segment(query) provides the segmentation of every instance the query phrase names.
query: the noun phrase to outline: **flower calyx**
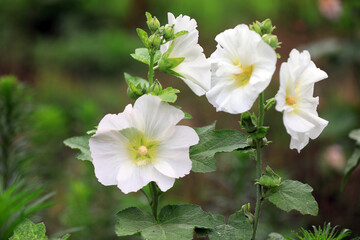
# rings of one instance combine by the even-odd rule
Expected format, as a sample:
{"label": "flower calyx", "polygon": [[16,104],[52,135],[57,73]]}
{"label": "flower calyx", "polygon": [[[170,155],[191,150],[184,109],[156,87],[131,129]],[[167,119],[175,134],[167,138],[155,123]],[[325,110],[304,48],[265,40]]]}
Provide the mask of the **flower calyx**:
{"label": "flower calyx", "polygon": [[269,189],[279,187],[282,183],[282,178],[277,174],[268,166],[267,166],[265,171],[261,177],[257,180],[255,184],[258,184],[264,187]]}
{"label": "flower calyx", "polygon": [[248,222],[251,224],[255,223],[254,222],[254,216],[251,212],[251,210],[250,212],[251,208],[250,203],[247,203],[243,205],[242,206],[240,210],[240,212],[244,213],[245,217],[246,217]]}

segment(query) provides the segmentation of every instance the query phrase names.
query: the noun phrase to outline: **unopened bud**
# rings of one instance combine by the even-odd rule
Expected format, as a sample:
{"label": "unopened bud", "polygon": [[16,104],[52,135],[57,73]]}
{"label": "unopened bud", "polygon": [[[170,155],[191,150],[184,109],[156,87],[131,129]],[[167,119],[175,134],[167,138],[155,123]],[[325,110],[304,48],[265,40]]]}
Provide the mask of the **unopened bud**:
{"label": "unopened bud", "polygon": [[164,37],[166,40],[170,40],[174,38],[174,27],[172,26],[165,26],[164,33]]}
{"label": "unopened bud", "polygon": [[154,32],[159,29],[160,25],[160,24],[159,20],[155,17],[151,18],[151,19],[147,21],[147,24],[151,32]]}
{"label": "unopened bud", "polygon": [[150,36],[149,39],[150,47],[153,49],[159,49],[159,48],[161,44],[161,39],[159,35],[155,34],[154,34]]}
{"label": "unopened bud", "polygon": [[251,114],[247,112],[241,114],[241,119],[240,124],[245,131],[249,133],[252,133],[256,131],[257,127],[257,123],[256,116]]}
{"label": "unopened bud", "polygon": [[150,86],[150,89],[153,93],[158,94],[162,89],[162,87],[159,81],[158,80],[154,80],[156,81]]}
{"label": "unopened bud", "polygon": [[278,39],[276,35],[268,34],[264,34],[262,37],[262,39],[274,49],[276,49],[277,48],[279,44]]}
{"label": "unopened bud", "polygon": [[276,28],[272,26],[272,23],[270,19],[267,19],[263,21],[262,24],[262,32],[266,34],[271,34],[272,32],[272,31]]}

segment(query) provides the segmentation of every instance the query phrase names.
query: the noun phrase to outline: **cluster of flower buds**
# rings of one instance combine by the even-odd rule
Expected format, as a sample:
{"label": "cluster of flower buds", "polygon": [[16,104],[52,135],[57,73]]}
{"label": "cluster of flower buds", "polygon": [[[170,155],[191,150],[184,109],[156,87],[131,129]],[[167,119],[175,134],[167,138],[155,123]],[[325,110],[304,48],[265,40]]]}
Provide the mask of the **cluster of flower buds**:
{"label": "cluster of flower buds", "polygon": [[153,17],[150,13],[146,12],[146,16],[147,20],[146,22],[148,27],[151,32],[152,35],[148,38],[149,44],[148,48],[149,47],[157,50],[163,44],[174,39],[175,39],[174,26],[172,25],[161,26],[159,21],[155,16]]}
{"label": "cluster of flower buds", "polygon": [[257,21],[250,25],[250,29],[256,32],[261,36],[262,36],[262,39],[274,49],[280,48],[281,42],[279,42],[277,36],[272,34],[273,31],[276,27],[272,25],[272,23],[270,19],[267,19],[262,22]]}

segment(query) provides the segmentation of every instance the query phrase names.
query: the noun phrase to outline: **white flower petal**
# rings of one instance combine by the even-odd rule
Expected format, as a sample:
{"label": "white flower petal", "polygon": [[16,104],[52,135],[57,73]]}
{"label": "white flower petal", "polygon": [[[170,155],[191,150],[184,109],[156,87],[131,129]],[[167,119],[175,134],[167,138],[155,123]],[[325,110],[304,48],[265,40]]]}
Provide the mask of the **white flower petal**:
{"label": "white flower petal", "polygon": [[284,111],[283,121],[287,131],[291,136],[290,149],[298,149],[298,152],[308,144],[309,138],[314,139],[318,137],[328,123],[327,121],[319,117],[316,111],[319,102],[318,97],[313,97],[314,87],[314,83],[319,81],[327,77],[326,73],[315,66],[311,59],[309,52],[305,51],[301,53],[295,49],[293,49],[287,62],[281,65],[280,74],[280,87],[278,92],[275,97],[276,101],[276,111]]}
{"label": "white flower petal", "polygon": [[[106,115],[102,121],[100,130],[90,138],[90,149],[95,170],[95,174],[100,182],[105,185],[117,185],[119,189],[125,193],[133,192],[137,191],[152,181],[156,182],[161,190],[165,191],[172,187],[176,178],[182,177],[190,172],[192,163],[189,158],[189,147],[195,144],[199,141],[199,137],[193,129],[189,127],[176,125],[184,116],[183,112],[168,104],[161,101],[160,97],[149,95],[142,95],[135,103],[133,109],[130,104],[126,108],[124,112],[117,115]],[[123,131],[118,131],[130,127],[137,134],[127,134]]]}
{"label": "white flower petal", "polygon": [[224,111],[232,114],[236,114],[244,112],[250,109],[260,93],[269,85],[274,72],[277,58],[274,50],[261,39],[260,35],[251,30],[245,25],[239,25],[233,29],[229,29],[217,35],[215,39],[218,43],[216,51],[211,55],[210,60],[212,63],[211,88],[206,94],[209,101],[218,111]]}
{"label": "white flower petal", "polygon": [[211,65],[204,55],[202,47],[198,43],[199,34],[197,28],[196,30],[197,25],[196,21],[188,16],[179,15],[176,19],[172,13],[168,13],[168,17],[169,25],[174,25],[174,32],[176,33],[182,31],[188,31],[188,33],[177,38],[161,46],[160,49],[163,55],[169,48],[171,44],[174,44],[173,48],[168,58],[185,58],[183,62],[174,68],[173,70],[183,76],[184,81],[194,93],[200,96],[205,94],[206,91],[210,89],[211,81],[211,73],[210,71]]}
{"label": "white flower petal", "polygon": [[173,128],[178,122],[184,118],[184,113],[180,110],[166,103],[162,102],[160,98],[152,95],[144,95],[136,101],[134,105],[134,109],[141,113],[145,121],[145,128],[144,133],[149,137],[155,140],[156,139],[161,140],[167,136],[167,135],[172,134]]}
{"label": "white flower petal", "polygon": [[99,133],[97,133],[90,138],[89,143],[91,154],[93,160],[92,162],[94,166],[95,170],[95,174],[99,181],[104,185],[113,185],[117,183],[116,178],[117,172],[120,166],[124,161],[128,161],[129,157],[126,147],[128,143],[127,139],[122,136],[118,131],[110,130],[110,131]]}
{"label": "white flower petal", "polygon": [[157,156],[157,160],[154,164],[154,166],[158,171],[164,175],[169,177],[176,178],[182,177],[188,174],[189,174],[190,171],[192,167],[192,163],[189,157],[189,147],[183,147],[181,148],[163,149],[159,152]]}

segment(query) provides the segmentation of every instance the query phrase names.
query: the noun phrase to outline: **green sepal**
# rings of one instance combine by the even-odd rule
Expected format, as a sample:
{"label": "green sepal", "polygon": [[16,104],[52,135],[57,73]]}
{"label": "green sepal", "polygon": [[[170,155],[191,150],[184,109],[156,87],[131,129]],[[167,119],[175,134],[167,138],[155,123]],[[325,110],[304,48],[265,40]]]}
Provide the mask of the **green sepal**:
{"label": "green sepal", "polygon": [[121,211],[117,215],[118,219],[115,228],[115,232],[119,237],[124,236],[129,236],[139,234],[145,239],[152,240],[166,240],[171,239],[184,240],[193,239],[194,228],[207,229],[213,228],[214,224],[211,214],[204,212],[198,205],[183,204],[185,205],[168,205],[161,209],[159,214],[158,221],[156,221],[150,212],[144,211],[134,207],[127,208]]}
{"label": "green sepal", "polygon": [[173,103],[177,100],[177,96],[176,94],[180,92],[178,89],[175,89],[171,87],[169,87],[167,88],[162,90],[156,93],[154,92],[150,92],[150,94],[160,97],[162,101],[167,102]]}
{"label": "green sepal", "polygon": [[[149,50],[146,48],[137,48],[136,50],[135,48],[135,53],[130,54],[135,60],[139,61],[148,65],[150,64],[150,57]],[[160,60],[161,56],[161,53],[158,49],[155,53],[154,58],[154,64],[155,64]]]}
{"label": "green sepal", "polygon": [[276,102],[275,98],[271,98],[267,100],[266,99],[265,109],[264,107],[265,111],[268,111]]}
{"label": "green sepal", "polygon": [[229,217],[227,224],[224,217],[225,216],[217,215],[213,215],[214,227],[209,231],[202,231],[196,230],[198,237],[205,237],[207,234],[210,240],[231,240],[235,239],[246,240],[250,240],[252,236],[253,227],[248,221],[248,220],[242,212],[238,211],[233,214]]}
{"label": "green sepal", "polygon": [[250,146],[247,143],[247,136],[240,132],[236,130],[225,129],[219,130],[215,130],[216,121],[210,125],[203,127],[199,128],[195,128],[195,130],[199,136],[199,143],[196,145],[190,147],[190,158],[193,162],[192,169],[193,172],[203,172],[201,173],[216,171],[216,163],[215,154],[221,152],[231,152],[235,150],[245,149]]}
{"label": "green sepal", "polygon": [[149,42],[148,34],[144,30],[140,28],[136,28],[137,33],[139,37],[145,46],[148,48],[150,47]]}
{"label": "green sepal", "polygon": [[77,159],[85,161],[92,161],[92,159],[89,145],[89,141],[91,136],[87,135],[83,135],[85,136],[80,136],[72,137],[63,141],[64,144],[72,149],[78,150],[81,152],[76,155],[76,157]]}
{"label": "green sepal", "polygon": [[280,176],[275,173],[268,165],[264,173],[261,177],[261,178],[257,180],[256,184],[262,185],[263,186],[267,188],[271,188],[278,187],[282,184],[282,180]]}
{"label": "green sepal", "polygon": [[178,58],[167,58],[163,56],[159,62],[159,70],[164,73],[169,74],[171,74],[180,77],[184,78],[183,76],[176,72],[172,70],[174,68],[183,62],[185,59],[184,57]]}
{"label": "green sepal", "polygon": [[285,180],[279,187],[272,188],[269,195],[265,197],[272,203],[279,208],[287,212],[292,210],[296,210],[303,214],[309,214],[315,216],[318,214],[318,205],[315,199],[311,194],[313,190],[311,186],[302,183],[298,181],[289,180]]}
{"label": "green sepal", "polygon": [[263,126],[261,127],[256,129],[256,131],[252,133],[249,133],[250,136],[254,139],[261,139],[265,137],[267,132],[269,128],[270,127]]}

